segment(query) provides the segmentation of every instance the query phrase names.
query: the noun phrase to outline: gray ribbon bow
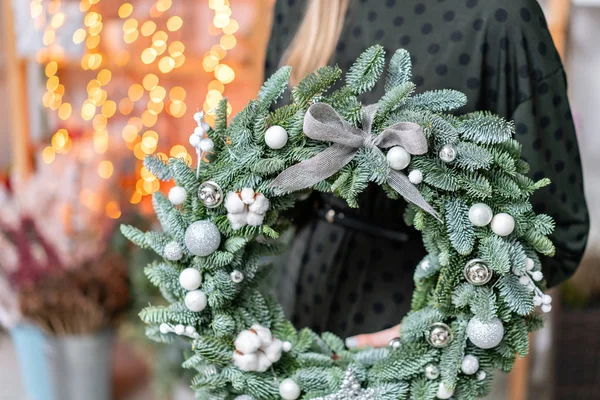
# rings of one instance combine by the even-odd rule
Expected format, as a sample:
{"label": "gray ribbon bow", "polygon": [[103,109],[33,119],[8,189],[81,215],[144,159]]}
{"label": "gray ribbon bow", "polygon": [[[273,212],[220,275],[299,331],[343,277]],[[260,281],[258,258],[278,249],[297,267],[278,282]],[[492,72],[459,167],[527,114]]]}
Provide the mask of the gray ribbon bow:
{"label": "gray ribbon bow", "polygon": [[[401,146],[412,155],[421,155],[427,153],[427,141],[423,132],[418,124],[407,122],[399,123],[392,125],[376,136],[371,133],[373,121],[377,108],[377,104],[368,106],[363,109],[362,129],[356,128],[347,122],[329,105],[325,103],[317,103],[310,106],[305,116],[303,129],[305,134],[312,139],[320,141],[332,142],[333,144],[312,158],[290,167],[280,173],[270,186],[278,189],[282,192],[291,192],[301,190],[312,186],[332,176],[353,159],[360,148],[371,148],[382,157],[386,157],[381,150],[395,146]],[[407,201],[412,203],[439,219],[433,207],[427,203],[418,190],[402,172],[389,169],[387,183]]]}

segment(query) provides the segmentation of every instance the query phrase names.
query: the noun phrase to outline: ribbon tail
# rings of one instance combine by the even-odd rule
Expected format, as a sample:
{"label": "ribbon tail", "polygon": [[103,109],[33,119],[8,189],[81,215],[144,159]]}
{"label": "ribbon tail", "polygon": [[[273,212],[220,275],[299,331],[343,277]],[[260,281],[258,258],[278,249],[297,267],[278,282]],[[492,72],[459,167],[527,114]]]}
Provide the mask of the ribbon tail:
{"label": "ribbon tail", "polygon": [[431,215],[439,221],[442,222],[441,218],[429,203],[424,199],[419,191],[409,180],[403,173],[391,169],[388,176],[388,184],[395,190],[408,202],[412,203]]}
{"label": "ribbon tail", "polygon": [[311,158],[288,168],[280,173],[269,186],[281,193],[288,193],[308,188],[332,176],[353,159],[356,153],[357,149],[342,145],[334,144]]}

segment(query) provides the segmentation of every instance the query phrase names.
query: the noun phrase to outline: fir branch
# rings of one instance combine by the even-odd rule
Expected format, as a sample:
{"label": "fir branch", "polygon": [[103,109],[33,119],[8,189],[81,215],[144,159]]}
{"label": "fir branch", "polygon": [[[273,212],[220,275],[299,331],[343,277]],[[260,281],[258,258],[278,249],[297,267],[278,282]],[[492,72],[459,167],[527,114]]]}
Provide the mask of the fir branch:
{"label": "fir branch", "polygon": [[388,92],[394,88],[402,85],[410,81],[412,76],[412,63],[410,53],[404,49],[398,49],[391,58],[388,69],[385,86],[385,91]]}
{"label": "fir branch", "polygon": [[445,221],[447,225],[447,229],[450,240],[453,246],[460,255],[467,255],[471,253],[473,249],[475,241],[473,226],[469,219],[469,208],[465,202],[458,198],[449,198],[446,202],[445,217]]}
{"label": "fir branch", "polygon": [[269,106],[277,100],[283,94],[287,87],[291,72],[291,67],[285,65],[278,70],[264,83],[259,92],[258,97],[259,101],[265,106]]}
{"label": "fir branch", "polygon": [[455,90],[447,89],[440,90],[436,90],[428,91],[415,95],[408,102],[409,107],[419,107],[424,108],[433,112],[445,112],[455,110],[465,105],[467,101],[466,95],[463,93]]}
{"label": "fir branch", "polygon": [[361,94],[373,88],[377,82],[385,66],[385,51],[383,47],[379,45],[376,45],[369,48],[361,54],[357,60],[352,66],[346,76],[346,84],[351,91],[355,94]]}
{"label": "fir branch", "polygon": [[503,119],[488,112],[476,112],[466,115],[461,119],[458,128],[463,140],[469,140],[477,143],[486,144],[495,144],[504,142],[510,139],[514,133],[514,124]]}
{"label": "fir branch", "polygon": [[497,284],[502,299],[510,308],[514,312],[520,315],[528,315],[533,311],[534,307],[531,294],[528,290],[526,286],[522,285],[517,277],[513,275],[507,275],[499,279]]}
{"label": "fir branch", "polygon": [[168,167],[164,160],[158,156],[154,155],[149,155],[144,158],[144,167],[160,180],[164,182],[173,179],[171,172]]}
{"label": "fir branch", "polygon": [[292,89],[292,94],[293,100],[300,108],[305,109],[312,103],[314,98],[322,94],[340,79],[342,72],[338,66],[330,67],[331,66],[320,67],[317,71],[311,73],[301,80],[298,85]]}
{"label": "fir branch", "polygon": [[455,162],[460,167],[469,171],[474,171],[480,169],[488,169],[492,163],[493,159],[492,154],[482,147],[472,143],[464,142],[457,143],[458,156]]}

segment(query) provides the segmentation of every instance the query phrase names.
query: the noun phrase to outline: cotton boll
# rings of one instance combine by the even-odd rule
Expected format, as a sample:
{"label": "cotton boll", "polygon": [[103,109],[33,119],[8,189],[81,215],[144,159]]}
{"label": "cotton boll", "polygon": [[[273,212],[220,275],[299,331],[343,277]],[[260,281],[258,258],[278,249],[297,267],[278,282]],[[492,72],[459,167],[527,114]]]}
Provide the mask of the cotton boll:
{"label": "cotton boll", "polygon": [[262,344],[261,340],[257,334],[249,330],[245,330],[239,333],[235,341],[235,348],[239,351],[245,354],[254,353],[260,348]]}
{"label": "cotton boll", "polygon": [[252,212],[247,213],[247,217],[246,221],[248,225],[253,226],[261,226],[264,220],[264,214],[259,214]]}
{"label": "cotton boll", "polygon": [[273,336],[270,330],[271,329],[269,329],[258,324],[254,324],[250,329],[254,330],[260,339],[262,343],[261,348],[263,348],[268,345],[273,341]]}
{"label": "cotton boll", "polygon": [[240,370],[248,372],[251,371],[256,371],[258,366],[258,358],[257,354],[253,353],[247,354],[243,354],[237,351],[235,351],[233,355],[233,359],[234,363]]}
{"label": "cotton boll", "polygon": [[233,192],[229,192],[226,199],[225,206],[225,207],[229,213],[240,213],[244,212],[245,208],[245,205],[238,194],[239,193]]}
{"label": "cotton boll", "polygon": [[232,213],[226,215],[231,224],[233,230],[237,230],[243,227],[247,224],[247,214],[245,213],[230,214]]}
{"label": "cotton boll", "polygon": [[255,199],[255,194],[252,188],[243,188],[241,191],[241,197],[242,201],[246,204],[250,204],[254,203]]}
{"label": "cotton boll", "polygon": [[264,214],[268,211],[269,207],[270,204],[268,199],[262,194],[257,194],[254,201],[249,207],[249,211],[255,213],[260,214]]}
{"label": "cotton boll", "polygon": [[280,360],[282,352],[283,344],[280,339],[274,339],[271,344],[270,344],[263,350],[266,355],[271,362],[275,363]]}
{"label": "cotton boll", "polygon": [[264,372],[268,370],[271,367],[272,363],[266,355],[265,353],[259,351],[257,354],[257,366],[256,371],[259,372]]}

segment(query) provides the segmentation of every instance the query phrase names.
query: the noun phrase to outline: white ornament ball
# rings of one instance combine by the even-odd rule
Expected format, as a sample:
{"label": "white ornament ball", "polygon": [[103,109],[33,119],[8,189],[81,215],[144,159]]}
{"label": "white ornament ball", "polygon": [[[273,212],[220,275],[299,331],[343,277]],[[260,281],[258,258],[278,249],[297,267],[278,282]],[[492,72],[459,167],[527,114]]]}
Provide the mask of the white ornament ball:
{"label": "white ornament ball", "polygon": [[218,249],[221,241],[221,236],[215,224],[206,220],[195,222],[188,227],[185,234],[185,244],[190,253],[197,256],[208,256]]}
{"label": "white ornament ball", "polygon": [[283,148],[287,144],[288,138],[288,133],[284,128],[280,126],[274,125],[267,129],[265,133],[265,142],[269,148],[276,150]]}
{"label": "white ornament ball", "polygon": [[171,332],[172,331],[170,326],[168,324],[164,323],[161,323],[159,327],[159,331],[163,334],[167,334]]}
{"label": "white ornament ball", "polygon": [[262,344],[261,340],[257,334],[249,330],[245,330],[239,333],[234,343],[237,350],[245,354],[254,353],[259,350]]}
{"label": "white ornament ball", "polygon": [[476,378],[478,381],[482,381],[482,380],[486,379],[487,375],[488,374],[484,371],[482,370],[478,372],[477,371]]}
{"label": "white ornament ball", "polygon": [[504,334],[504,329],[502,321],[498,318],[494,318],[489,321],[483,321],[475,317],[473,317],[469,322],[467,328],[467,335],[470,341],[476,346],[482,349],[490,349],[499,345],[503,338]]}
{"label": "white ornament ball", "polygon": [[461,369],[464,374],[468,375],[472,375],[476,373],[479,369],[479,362],[477,358],[475,356],[471,355],[466,355],[463,359],[461,365]]}
{"label": "white ornament ball", "polygon": [[456,159],[457,155],[457,151],[454,145],[450,144],[445,144],[440,150],[438,154],[440,158],[443,162],[448,163],[452,162]]}
{"label": "white ornament ball", "polygon": [[207,298],[204,292],[200,290],[194,290],[187,293],[185,297],[184,302],[186,306],[190,311],[197,312],[203,311],[207,305]]}
{"label": "white ornament ball", "polygon": [[469,212],[469,219],[471,223],[475,226],[483,227],[489,224],[492,220],[493,216],[493,212],[491,208],[487,205],[483,203],[476,203],[470,207]]}
{"label": "white ornament ball", "polygon": [[211,152],[214,148],[214,143],[212,139],[208,138],[205,138],[201,140],[199,144],[200,150],[204,152]]}
{"label": "white ornament ball", "polygon": [[427,364],[425,367],[425,374],[426,378],[430,380],[434,380],[438,378],[440,374],[440,370],[439,370],[438,366],[437,366],[433,364]]}
{"label": "white ornament ball", "polygon": [[526,270],[529,271],[534,270],[535,264],[534,260],[530,258],[526,258],[526,264],[525,262]]}
{"label": "white ornament ball", "polygon": [[244,279],[244,275],[241,271],[237,270],[233,270],[230,275],[231,279],[234,283],[241,283]]}
{"label": "white ornament ball", "polygon": [[256,353],[251,353],[245,354],[235,351],[233,357],[234,364],[241,370],[247,372],[252,371],[256,371],[258,364],[258,357]]}
{"label": "white ornament ball", "polygon": [[445,399],[450,399],[454,393],[454,390],[446,387],[443,382],[440,382],[436,395],[438,399],[447,400]]}
{"label": "white ornament ball", "polygon": [[550,295],[544,294],[541,297],[542,303],[545,304],[551,304],[552,302],[552,297]]}
{"label": "white ornament ball", "polygon": [[527,275],[523,275],[519,277],[519,282],[523,285],[528,285],[530,283],[530,279]]}
{"label": "white ornament ball", "polygon": [[301,390],[298,384],[293,380],[289,378],[283,380],[280,384],[279,389],[280,396],[285,400],[297,400],[300,396]]}
{"label": "white ornament ball", "polygon": [[543,304],[541,307],[542,311],[545,313],[549,313],[552,309],[552,308],[551,304]]}
{"label": "white ornament ball", "polygon": [[200,143],[201,139],[201,136],[198,135],[194,133],[195,134],[190,135],[189,140],[190,145],[195,148],[199,148]]}
{"label": "white ornament ball", "polygon": [[180,273],[179,280],[181,286],[185,289],[189,291],[195,290],[199,288],[202,282],[202,277],[201,272],[194,268],[186,268]]}
{"label": "white ornament ball", "polygon": [[494,216],[491,222],[491,227],[493,232],[500,236],[506,236],[510,235],[513,231],[515,227],[515,222],[514,218],[510,215],[505,213],[499,213]]}
{"label": "white ornament ball", "polygon": [[166,244],[163,251],[163,254],[166,259],[170,261],[176,261],[180,260],[183,256],[183,250],[179,243],[173,241]]}
{"label": "white ornament ball", "polygon": [[423,180],[423,174],[420,170],[416,169],[414,170],[413,170],[409,173],[408,178],[410,182],[416,185],[421,183]]}
{"label": "white ornament ball", "polygon": [[196,329],[192,326],[189,325],[185,327],[185,333],[188,335],[192,335],[196,333]]}
{"label": "white ornament ball", "polygon": [[200,125],[205,132],[208,132],[209,131],[211,127],[210,126],[206,121],[202,121]]}
{"label": "white ornament ball", "polygon": [[543,278],[543,273],[540,271],[536,271],[531,274],[533,280],[537,281],[541,281]]}
{"label": "white ornament ball", "polygon": [[254,400],[251,396],[247,395],[239,395],[241,396],[237,396],[234,400]]}
{"label": "white ornament ball", "polygon": [[390,149],[387,154],[387,160],[390,167],[395,170],[402,170],[406,168],[410,164],[411,158],[410,154],[401,146],[395,146]]}
{"label": "white ornament ball", "polygon": [[183,335],[181,334],[185,333],[185,326],[181,324],[177,324],[179,325],[176,325],[174,330],[177,335]]}
{"label": "white ornament ball", "polygon": [[187,197],[187,193],[185,189],[182,187],[176,186],[172,188],[171,188],[169,192],[168,197],[169,201],[174,205],[178,206],[183,204],[185,201]]}
{"label": "white ornament ball", "polygon": [[287,353],[288,351],[289,353],[292,349],[292,343],[288,341],[284,341],[282,344],[282,350]]}
{"label": "white ornament ball", "polygon": [[538,296],[536,296],[533,298],[533,302],[534,306],[538,307],[542,305],[543,303],[542,298]]}

